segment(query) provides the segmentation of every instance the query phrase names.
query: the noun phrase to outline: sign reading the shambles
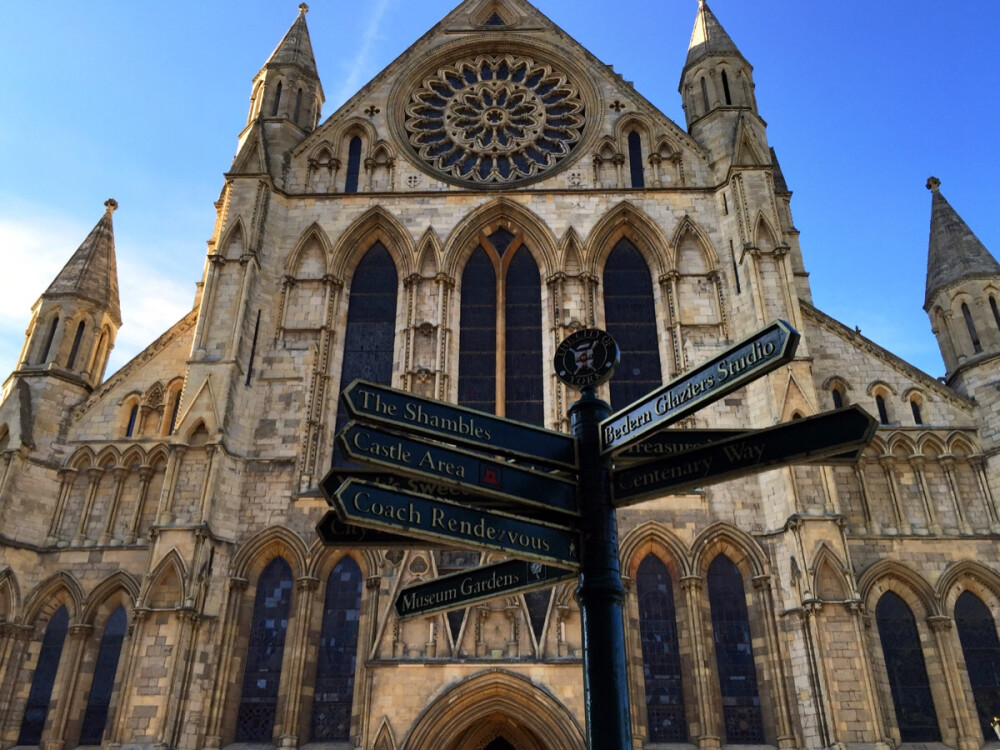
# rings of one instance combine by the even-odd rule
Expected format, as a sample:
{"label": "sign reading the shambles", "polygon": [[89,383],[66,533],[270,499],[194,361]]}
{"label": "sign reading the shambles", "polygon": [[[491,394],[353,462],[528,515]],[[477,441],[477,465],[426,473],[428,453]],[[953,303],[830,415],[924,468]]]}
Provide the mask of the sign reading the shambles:
{"label": "sign reading the shambles", "polygon": [[601,423],[602,454],[630,445],[652,430],[664,427],[691,414],[708,404],[787,363],[792,360],[800,335],[786,323],[779,320],[701,366],[653,391],[635,403],[612,415]]}
{"label": "sign reading the shambles", "polygon": [[671,457],[661,459],[614,471],[612,475],[612,502],[615,507],[630,505],[649,498],[678,493],[717,482],[729,480],[775,467],[836,454],[866,445],[871,441],[877,426],[875,420],[857,405],[761,430],[752,431]]}
{"label": "sign reading the shambles", "polygon": [[406,438],[350,422],[338,436],[343,453],[350,459],[432,479],[438,483],[455,486],[516,503],[535,505],[573,515],[577,514],[576,489],[575,483],[552,475],[491,459],[479,454]]}
{"label": "sign reading the shambles", "polygon": [[521,558],[537,560],[576,569],[579,563],[579,533],[573,530],[504,513],[470,508],[434,498],[400,491],[351,479],[346,482],[337,490],[334,499],[341,515],[349,524],[395,532],[400,531],[415,538],[464,546],[502,551]]}
{"label": "sign reading the shambles", "polygon": [[498,454],[529,460],[535,464],[571,469],[576,469],[576,440],[565,434],[501,418],[478,411],[430,399],[361,380],[354,380],[343,393],[342,398],[352,416],[368,423],[376,423],[448,442],[456,443]]}
{"label": "sign reading the shambles", "polygon": [[561,568],[520,560],[511,560],[444,576],[402,589],[397,596],[394,608],[401,619],[434,612],[461,608],[476,602],[493,599],[500,596],[526,592],[576,578],[577,573]]}

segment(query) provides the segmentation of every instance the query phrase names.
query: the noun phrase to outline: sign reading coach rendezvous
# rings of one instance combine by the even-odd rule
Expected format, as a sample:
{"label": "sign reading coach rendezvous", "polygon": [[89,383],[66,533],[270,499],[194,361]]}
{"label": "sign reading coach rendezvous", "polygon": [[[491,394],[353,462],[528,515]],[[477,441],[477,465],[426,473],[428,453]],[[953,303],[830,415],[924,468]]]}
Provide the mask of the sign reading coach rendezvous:
{"label": "sign reading coach rendezvous", "polygon": [[788,323],[778,320],[711,360],[690,372],[676,378],[601,422],[602,455],[632,444],[651,431],[664,427],[690,415],[706,404],[712,402],[791,361],[797,347],[799,335]]}

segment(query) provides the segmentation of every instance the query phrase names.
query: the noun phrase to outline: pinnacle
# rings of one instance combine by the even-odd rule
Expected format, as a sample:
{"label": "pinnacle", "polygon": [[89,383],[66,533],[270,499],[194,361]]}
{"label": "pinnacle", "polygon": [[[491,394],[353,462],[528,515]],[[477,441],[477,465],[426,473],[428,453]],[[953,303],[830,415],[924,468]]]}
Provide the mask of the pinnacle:
{"label": "pinnacle", "polygon": [[269,57],[265,66],[274,65],[297,65],[318,78],[318,73],[305,17],[309,9],[308,5],[303,2],[298,7],[299,13],[292,25]]}
{"label": "pinnacle", "polygon": [[716,55],[725,56],[730,55],[741,56],[738,49],[707,4],[706,0],[699,0],[698,10],[694,27],[689,45],[686,68],[703,57],[710,55]]}

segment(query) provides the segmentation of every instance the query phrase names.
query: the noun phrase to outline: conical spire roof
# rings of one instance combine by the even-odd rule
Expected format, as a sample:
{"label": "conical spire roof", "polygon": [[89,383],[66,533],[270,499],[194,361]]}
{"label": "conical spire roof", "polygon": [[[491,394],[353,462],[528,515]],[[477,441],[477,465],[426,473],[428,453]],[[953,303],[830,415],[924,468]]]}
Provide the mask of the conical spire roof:
{"label": "conical spire roof", "polygon": [[925,302],[925,309],[930,307],[932,298],[938,290],[960,280],[985,276],[1000,276],[1000,264],[990,253],[940,192],[940,180],[932,176],[927,183],[927,187],[932,193],[932,200]]}
{"label": "conical spire roof", "polygon": [[305,16],[309,9],[307,3],[300,3],[299,8],[299,15],[268,59],[264,67],[275,65],[296,65],[318,78],[318,72],[306,23]]}
{"label": "conical spire roof", "polygon": [[689,67],[702,58],[708,56],[735,56],[742,57],[741,53],[704,0],[699,0],[699,7],[690,41],[685,68]]}
{"label": "conical spire roof", "polygon": [[105,310],[117,325],[121,324],[119,293],[112,219],[112,213],[119,206],[113,198],[105,202],[106,211],[42,296],[50,298],[76,297],[88,300]]}

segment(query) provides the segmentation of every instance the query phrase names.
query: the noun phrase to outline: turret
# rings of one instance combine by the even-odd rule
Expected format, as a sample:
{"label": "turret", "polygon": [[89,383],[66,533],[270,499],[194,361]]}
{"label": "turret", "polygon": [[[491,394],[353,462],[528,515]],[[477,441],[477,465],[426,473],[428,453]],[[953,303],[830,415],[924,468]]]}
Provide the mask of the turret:
{"label": "turret", "polygon": [[299,15],[253,80],[247,124],[240,137],[240,144],[236,161],[241,163],[241,154],[248,148],[258,148],[261,136],[265,139],[266,149],[280,159],[280,155],[298,143],[317,126],[324,98],[305,17],[309,7],[303,2],[299,7]]}
{"label": "turret", "polygon": [[695,139],[710,151],[713,162],[725,167],[732,165],[766,165],[770,163],[764,124],[758,115],[751,66],[741,53],[704,0],[700,1],[679,88],[682,97],[688,130]]}
{"label": "turret", "polygon": [[112,216],[118,205],[113,198],[105,202],[105,213],[33,307],[32,314],[16,375],[49,375],[92,391],[102,380],[121,321]]}
{"label": "turret", "polygon": [[987,369],[996,372],[997,364],[995,359],[1000,353],[1000,265],[940,192],[940,181],[932,176],[927,182],[932,198],[928,261],[924,309],[928,314],[944,360],[948,379],[955,387],[971,396],[983,365],[988,361]]}

